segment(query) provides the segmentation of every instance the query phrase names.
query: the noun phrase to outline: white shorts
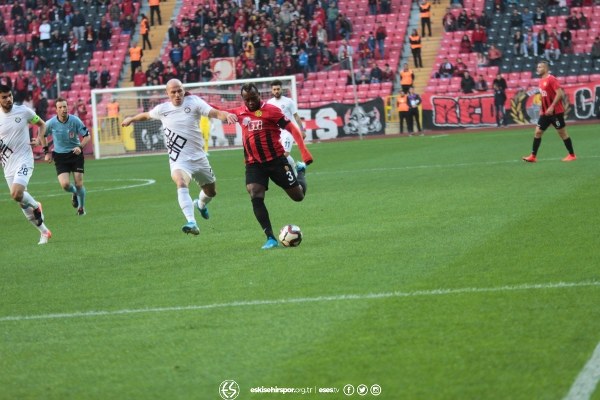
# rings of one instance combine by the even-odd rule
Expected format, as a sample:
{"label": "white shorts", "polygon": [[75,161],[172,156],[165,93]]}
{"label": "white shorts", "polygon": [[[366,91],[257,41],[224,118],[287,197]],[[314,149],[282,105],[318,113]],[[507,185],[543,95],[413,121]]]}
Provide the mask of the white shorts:
{"label": "white shorts", "polygon": [[216,178],[207,158],[205,157],[197,160],[192,160],[171,162],[170,165],[171,175],[176,170],[181,170],[183,171],[200,186],[216,182]]}
{"label": "white shorts", "polygon": [[9,188],[16,183],[21,185],[27,187],[34,170],[34,165],[33,156],[27,154],[20,157],[16,157],[13,155],[4,170],[4,174]]}
{"label": "white shorts", "polygon": [[286,130],[281,130],[280,141],[284,149],[287,153],[291,152],[292,147],[295,141],[291,133]]}

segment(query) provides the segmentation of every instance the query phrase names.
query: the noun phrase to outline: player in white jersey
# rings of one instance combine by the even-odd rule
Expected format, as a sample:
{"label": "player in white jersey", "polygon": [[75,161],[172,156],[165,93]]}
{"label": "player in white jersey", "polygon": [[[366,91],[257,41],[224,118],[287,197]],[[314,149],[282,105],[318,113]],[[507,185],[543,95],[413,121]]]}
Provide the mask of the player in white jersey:
{"label": "player in white jersey", "polygon": [[[158,105],[148,112],[144,112],[124,119],[121,125],[125,127],[134,122],[156,119],[161,121],[164,133],[165,146],[168,152],[172,180],[177,185],[178,201],[187,222],[182,228],[183,233],[198,235],[199,231],[194,214],[194,205],[205,220],[209,218],[208,210],[206,206],[216,194],[216,179],[205,153],[203,136],[199,126],[201,116],[219,119],[224,122],[233,123],[237,122],[237,117],[233,114],[215,109],[199,97],[185,92],[181,81],[174,79],[167,81],[166,92],[170,101]],[[193,178],[201,188],[198,200],[193,201],[189,193],[189,184]]]}
{"label": "player in white jersey", "polygon": [[[44,223],[44,219],[41,203],[36,201],[26,190],[34,168],[34,160],[31,145],[39,142],[47,153],[48,149],[44,135],[46,126],[43,120],[38,117],[30,108],[20,105],[14,105],[12,92],[10,86],[0,85],[0,160],[12,199],[19,203],[25,216],[40,232],[41,236],[38,244],[46,244],[52,235]],[[31,141],[29,134],[29,124],[37,125],[39,129],[37,140]]]}
{"label": "player in white jersey", "polygon": [[[297,112],[297,106],[294,101],[290,98],[282,95],[282,82],[279,80],[274,80],[271,84],[273,98],[268,99],[267,103],[274,105],[281,109],[284,115],[291,121],[295,121],[304,139],[306,136],[302,125],[302,121]],[[290,132],[282,128],[280,137],[280,141],[285,150],[284,155],[287,158],[290,165],[294,170],[298,169],[303,170],[307,167],[303,162],[296,163],[291,155],[291,151],[294,140]]]}

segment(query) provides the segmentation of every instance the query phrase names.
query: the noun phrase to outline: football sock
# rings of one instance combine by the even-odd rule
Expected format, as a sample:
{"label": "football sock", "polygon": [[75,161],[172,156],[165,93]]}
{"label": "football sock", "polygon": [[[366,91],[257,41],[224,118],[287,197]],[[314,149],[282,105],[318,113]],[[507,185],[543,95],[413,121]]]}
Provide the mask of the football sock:
{"label": "football sock", "polygon": [[264,232],[268,238],[274,237],[270,220],[268,211],[264,203],[264,198],[252,198],[253,211],[257,220],[261,226]]}
{"label": "football sock", "polygon": [[72,184],[70,184],[68,188],[65,189],[66,192],[73,193],[77,193],[77,188]]}
{"label": "football sock", "polygon": [[43,223],[39,226],[38,226],[34,215],[33,210],[30,206],[26,208],[22,208],[22,211],[28,221],[37,229],[42,233],[47,233],[48,229],[45,224],[46,223]]}
{"label": "football sock", "polygon": [[299,171],[297,174],[297,179],[301,186],[302,186],[303,192],[305,194],[306,194],[307,188],[307,184],[305,175],[305,171]]}
{"label": "football sock", "polygon": [[534,138],[533,142],[532,153],[533,155],[537,155],[538,150],[541,144],[542,137],[538,138]]}
{"label": "football sock", "polygon": [[201,190],[199,196],[199,207],[203,210],[206,206],[213,198],[206,195],[203,190]]}
{"label": "football sock", "polygon": [[78,195],[78,200],[79,208],[84,208],[85,206],[85,202],[86,190],[84,186],[83,186],[80,188],[76,189],[77,197]]}
{"label": "football sock", "polygon": [[292,168],[292,171],[296,172],[296,163],[292,156],[290,155],[288,155],[287,158],[287,160],[289,164]]}
{"label": "football sock", "polygon": [[569,153],[569,154],[574,155],[574,151],[571,139],[569,136],[568,138],[563,141]]}
{"label": "football sock", "polygon": [[38,204],[32,196],[26,191],[23,194],[23,198],[21,202],[22,207],[31,207],[34,209],[38,208]]}
{"label": "football sock", "polygon": [[181,209],[185,217],[188,222],[196,222],[194,215],[193,204],[192,198],[190,197],[188,188],[177,188],[178,197],[178,201]]}

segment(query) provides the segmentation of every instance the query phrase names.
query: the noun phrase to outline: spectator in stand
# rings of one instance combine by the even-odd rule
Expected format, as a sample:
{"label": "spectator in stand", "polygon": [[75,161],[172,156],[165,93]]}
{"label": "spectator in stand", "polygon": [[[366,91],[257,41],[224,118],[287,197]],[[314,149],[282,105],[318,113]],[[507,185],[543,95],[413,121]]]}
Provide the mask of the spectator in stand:
{"label": "spectator in stand", "polygon": [[513,28],[522,28],[523,24],[523,19],[519,10],[515,7],[512,12],[510,19],[510,27]]}
{"label": "spectator in stand", "polygon": [[100,71],[100,86],[101,88],[105,88],[109,86],[109,84],[112,79],[112,78],[109,71],[107,65],[103,65],[101,73]]}
{"label": "spectator in stand", "polygon": [[150,22],[152,26],[154,26],[155,20],[155,14],[157,17],[158,25],[162,25],[161,13],[160,6],[160,0],[149,0],[150,12]]}
{"label": "spectator in stand", "polygon": [[[387,14],[391,13],[391,7],[390,0],[380,0],[380,13],[383,14]],[[436,0],[434,1],[438,1],[438,5],[440,0]]]}
{"label": "spectator in stand", "polygon": [[425,37],[425,28],[428,28],[429,37],[433,36],[432,35],[431,30],[431,5],[428,0],[421,0],[419,7],[422,31],[421,32],[421,36]]}
{"label": "spectator in stand", "polygon": [[13,91],[14,95],[14,100],[15,104],[22,105],[22,104],[27,96],[28,90],[29,81],[28,76],[24,74],[23,70],[19,70],[16,77],[14,81]]}
{"label": "spectator in stand", "polygon": [[591,55],[592,65],[595,69],[600,64],[599,59],[600,61],[600,36],[596,36],[591,49]]}
{"label": "spectator in stand", "polygon": [[26,71],[34,71],[35,67],[36,56],[36,52],[33,46],[32,42],[27,42],[24,51],[24,67]]}
{"label": "spectator in stand", "polygon": [[110,5],[108,9],[109,17],[113,28],[117,28],[120,26],[121,18],[121,10],[120,8],[117,0],[113,0]]}
{"label": "spectator in stand", "polygon": [[403,64],[403,69],[399,72],[400,78],[400,82],[402,89],[403,93],[408,93],[409,89],[409,88],[413,86],[415,76],[412,70],[409,69],[408,63]]}
{"label": "spectator in stand", "polygon": [[78,100],[76,104],[76,112],[79,119],[85,124],[87,124],[87,118],[88,112],[86,103],[84,102],[82,98],[78,98]]}
{"label": "spectator in stand", "polygon": [[571,30],[576,30],[580,29],[580,27],[579,20],[577,16],[577,12],[574,10],[572,10],[572,14],[568,17],[566,19],[566,27]]}
{"label": "spectator in stand", "polygon": [[457,29],[460,30],[465,30],[469,27],[470,22],[469,18],[465,9],[462,9],[459,14],[458,18],[457,19]]}
{"label": "spectator in stand", "polygon": [[99,76],[97,71],[95,67],[91,66],[88,72],[88,78],[91,90],[97,88],[98,84],[98,80]]}
{"label": "spectator in stand", "polygon": [[384,23],[380,21],[377,28],[376,29],[375,34],[375,38],[377,42],[380,59],[384,59],[385,57],[385,41],[387,37],[387,32],[386,27],[382,24]]}
{"label": "spectator in stand", "polygon": [[533,28],[535,15],[526,5],[523,9],[522,14],[522,28],[524,32],[527,32],[532,26]]}
{"label": "spectator in stand", "polygon": [[12,22],[13,26],[13,34],[17,35],[18,34],[24,34],[27,32],[26,21],[22,16],[17,15],[14,21]]}
{"label": "spectator in stand", "polygon": [[395,77],[395,73],[394,72],[391,68],[389,64],[390,63],[386,63],[382,72],[382,77],[381,82],[393,82]]}
{"label": "spectator in stand", "polygon": [[26,17],[25,16],[25,11],[21,3],[17,2],[19,1],[14,1],[10,12],[10,19],[14,21],[19,15],[22,18]]}
{"label": "spectator in stand", "polygon": [[502,52],[493,44],[491,44],[489,49],[488,52],[488,61],[489,59],[488,65],[491,66],[500,66],[500,65],[502,61]]}
{"label": "spectator in stand", "polygon": [[548,40],[546,44],[544,54],[547,60],[551,63],[553,58],[556,62],[560,57],[561,52],[560,48],[560,45],[557,38],[553,36],[548,39]]}
{"label": "spectator in stand", "polygon": [[341,13],[339,15],[339,19],[340,33],[341,37],[347,40],[350,40],[350,37],[353,31],[352,23],[351,22],[347,16]]}
{"label": "spectator in stand", "polygon": [[524,37],[520,29],[519,29],[517,30],[516,30],[513,36],[513,51],[515,56],[521,56],[525,53],[523,52],[524,46],[524,41],[525,43]]}
{"label": "spectator in stand", "polygon": [[357,72],[356,70],[355,77],[355,83],[358,84],[369,84],[370,82],[370,75],[369,73],[364,66],[361,66]]}
{"label": "spectator in stand", "polygon": [[578,22],[579,20],[579,29],[588,29],[590,28],[590,24],[588,18],[580,11],[578,15],[579,15]]}
{"label": "spectator in stand", "polygon": [[377,15],[377,4],[378,0],[368,0],[368,4],[369,12],[370,15]]}
{"label": "spectator in stand", "polygon": [[538,6],[534,15],[533,21],[534,25],[545,25],[546,23],[546,15],[542,7]]}
{"label": "spectator in stand", "polygon": [[471,53],[473,49],[472,46],[471,42],[467,34],[463,35],[462,39],[460,43],[459,52],[461,54],[466,54]]}
{"label": "spectator in stand", "polygon": [[85,18],[78,8],[74,8],[74,13],[71,19],[71,24],[72,30],[76,37],[79,42],[84,41],[84,38],[86,22]]}
{"label": "spectator in stand", "polygon": [[471,76],[467,70],[464,74],[463,78],[461,80],[461,89],[463,93],[468,94],[473,93],[473,91],[475,87],[475,82],[473,78]]}
{"label": "spectator in stand", "polygon": [[57,96],[56,79],[56,75],[48,68],[46,68],[41,78],[41,86],[42,90],[47,92],[48,98],[55,99]]}
{"label": "spectator in stand", "polygon": [[481,59],[486,50],[487,38],[487,34],[485,29],[476,22],[471,38],[473,45],[473,50],[477,53],[478,57],[478,61]]}
{"label": "spectator in stand", "polygon": [[561,52],[564,54],[571,54],[573,53],[572,44],[572,35],[568,27],[569,26],[565,26],[563,30],[559,35]]}
{"label": "spectator in stand", "polygon": [[112,36],[112,28],[105,15],[101,19],[101,20],[98,32],[98,39],[102,45],[102,50],[105,51],[109,50]]}
{"label": "spectator in stand", "polygon": [[337,23],[339,15],[339,10],[337,6],[337,2],[328,5],[326,13],[327,17],[327,24],[328,38],[331,40],[337,40]]}
{"label": "spectator in stand", "polygon": [[461,58],[457,58],[457,60],[454,66],[455,67],[454,74],[455,77],[460,77],[460,78],[464,77],[465,72],[469,71],[467,65],[463,62]]}
{"label": "spectator in stand", "polygon": [[175,20],[171,20],[169,29],[168,30],[168,37],[169,41],[172,46],[180,41],[180,30],[177,26]]}
{"label": "spectator in stand", "polygon": [[[142,71],[142,67],[140,65],[138,68],[137,66],[134,76],[133,83],[135,87],[141,87],[146,85],[146,74]],[[139,108],[143,108],[143,100],[142,96],[136,96],[137,100],[137,107]]]}
{"label": "spectator in stand", "polygon": [[128,15],[122,19],[120,23],[121,29],[121,33],[124,34],[132,34],[135,29],[135,22],[132,17],[131,15]]}
{"label": "spectator in stand", "polygon": [[352,46],[349,46],[347,40],[343,39],[341,44],[338,50],[338,59],[340,63],[340,68],[346,70],[350,70],[350,59],[353,55],[353,50]]}
{"label": "spectator in stand", "polygon": [[48,47],[50,43],[51,27],[49,20],[45,17],[44,17],[40,26],[39,27],[39,32],[40,40],[44,45],[44,47]]}
{"label": "spectator in stand", "polygon": [[546,29],[542,27],[543,28],[538,31],[538,54],[542,53],[544,50],[547,42],[549,38],[549,35]]}
{"label": "spectator in stand", "polygon": [[438,71],[438,77],[441,78],[451,78],[453,75],[454,71],[454,67],[447,57],[446,57],[442,63],[440,65]]}
{"label": "spectator in stand", "polygon": [[537,33],[532,29],[534,28],[529,28],[529,31],[525,33],[524,38],[524,46],[523,48],[524,54],[527,58],[531,54],[536,57],[539,55],[538,46],[538,37]]}
{"label": "spectator in stand", "polygon": [[39,119],[46,120],[47,118],[47,113],[49,105],[47,97],[48,97],[46,92],[42,91],[40,91],[40,95],[39,99],[35,103],[35,108],[36,114],[41,118]]}
{"label": "spectator in stand", "polygon": [[359,60],[359,65],[366,67],[370,64],[369,63],[373,56],[364,35],[361,35],[359,42],[357,46],[357,52]]}
{"label": "spectator in stand", "polygon": [[484,78],[483,75],[480,74],[477,81],[476,80],[474,89],[479,92],[484,92],[488,90],[488,86],[487,83]]}
{"label": "spectator in stand", "polygon": [[456,18],[449,7],[448,9],[447,7],[446,12],[442,20],[442,23],[446,32],[452,32],[456,31],[457,27],[457,22]]}
{"label": "spectator in stand", "polygon": [[371,69],[370,74],[370,83],[378,83],[382,82],[382,78],[383,72],[376,62],[374,65]]}
{"label": "spectator in stand", "polygon": [[423,68],[423,64],[421,54],[421,50],[422,46],[421,41],[421,37],[420,37],[417,29],[413,29],[413,30],[409,38],[409,41],[414,62],[416,68]]}
{"label": "spectator in stand", "polygon": [[86,29],[84,33],[84,39],[86,47],[86,51],[92,53],[95,51],[96,47],[97,35],[93,28],[90,24],[87,24],[85,29]]}
{"label": "spectator in stand", "polygon": [[68,41],[63,44],[63,55],[66,51],[66,56],[69,61],[75,61],[78,57],[79,45],[79,41],[76,35],[72,32],[70,32]]}

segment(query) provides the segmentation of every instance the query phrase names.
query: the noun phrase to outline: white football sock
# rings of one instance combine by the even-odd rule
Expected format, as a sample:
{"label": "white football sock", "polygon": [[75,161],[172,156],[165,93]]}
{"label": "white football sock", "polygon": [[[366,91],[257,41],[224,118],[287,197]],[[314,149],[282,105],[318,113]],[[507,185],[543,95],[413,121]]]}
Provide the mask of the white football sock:
{"label": "white football sock", "polygon": [[26,191],[23,194],[23,198],[21,202],[22,205],[27,207],[31,207],[35,210],[38,206],[38,204],[36,200]]}
{"label": "white football sock", "polygon": [[213,197],[210,197],[205,194],[203,190],[202,189],[199,195],[199,207],[202,209],[204,209],[209,202],[212,201]]}
{"label": "white football sock", "polygon": [[188,188],[177,188],[178,197],[178,201],[181,209],[185,217],[188,222],[196,222],[194,215],[193,204],[192,198],[190,197]]}

